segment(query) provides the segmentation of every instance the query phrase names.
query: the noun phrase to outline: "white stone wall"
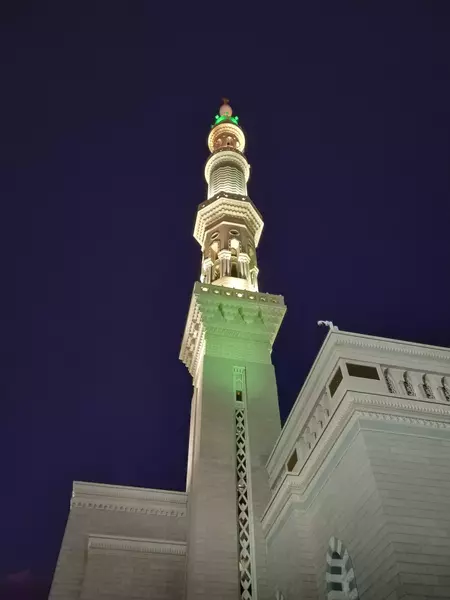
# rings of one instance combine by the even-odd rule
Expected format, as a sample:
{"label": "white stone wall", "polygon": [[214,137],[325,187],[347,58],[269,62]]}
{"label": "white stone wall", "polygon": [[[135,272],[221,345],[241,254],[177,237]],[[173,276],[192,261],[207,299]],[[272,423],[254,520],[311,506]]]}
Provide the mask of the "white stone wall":
{"label": "white stone wall", "polygon": [[347,429],[324,470],[320,472],[302,496],[294,496],[268,538],[269,561],[272,585],[278,587],[287,598],[298,597],[303,599],[322,600],[326,598],[326,555],[331,536],[342,540],[352,559],[359,596],[363,600],[378,600],[450,598],[450,430],[444,427],[426,425],[387,418],[375,422],[362,418]]}
{"label": "white stone wall", "polygon": [[293,509],[289,517],[280,526],[268,543],[268,553],[269,575],[272,589],[281,591],[285,599],[296,598],[303,600],[318,600],[316,567],[313,540],[310,529],[308,516],[305,515],[303,510]]}
{"label": "white stone wall", "polygon": [[334,536],[345,544],[353,562],[359,594],[365,600],[378,600],[387,599],[397,586],[395,563],[393,556],[393,548],[389,534],[389,528],[383,510],[382,500],[372,470],[363,432],[359,431],[346,450],[335,455],[321,481],[316,482],[317,489],[311,489],[311,503],[307,511],[311,526],[312,537],[311,542],[314,549],[317,581],[318,599],[326,598],[326,556],[330,539]]}
{"label": "white stone wall", "polygon": [[[366,600],[378,600],[450,598],[450,467],[450,403],[444,389],[449,376],[450,350],[335,331],[330,331],[267,463],[273,495],[263,516],[263,528],[268,543],[271,580],[288,598],[291,594],[324,600],[328,593],[326,579],[331,576],[326,561],[330,538],[341,541],[351,557],[359,598]],[[311,571],[303,572],[304,566],[311,565],[316,579],[317,591],[307,585]],[[304,555],[304,532],[310,532],[306,544],[314,551],[311,563]],[[298,458],[297,463],[289,460],[295,448]],[[409,387],[400,385],[402,376],[410,381]],[[298,568],[291,556],[298,556]],[[387,368],[391,379],[385,377]]]}
{"label": "white stone wall", "polygon": [[233,379],[233,363],[219,358],[205,357],[197,396],[195,431],[193,435],[194,445],[194,456],[192,465],[189,508],[189,532],[187,566],[187,600],[230,598],[238,598],[237,552],[238,548],[237,533],[234,416]]}
{"label": "white stone wall", "polygon": [[88,547],[87,557],[84,577],[80,600],[87,600],[132,598],[136,600],[173,600],[184,597],[185,564],[185,544],[172,545],[139,539],[117,538],[102,539],[97,537]]}
{"label": "white stone wall", "polygon": [[250,486],[253,521],[254,549],[257,583],[257,600],[273,599],[274,591],[270,583],[267,567],[267,553],[265,539],[262,529],[261,520],[270,497],[270,489],[267,471],[265,465],[281,429],[275,373],[273,365],[256,363],[244,363],[246,367],[247,395],[248,444],[251,468],[249,482]]}
{"label": "white stone wall", "polygon": [[[265,464],[281,428],[280,423],[275,375],[268,353],[259,348],[263,344],[232,338],[222,338],[222,345],[218,336],[214,336],[204,358],[199,386],[196,394],[195,419],[195,433],[191,436],[194,444],[189,499],[188,585],[187,595],[188,600],[239,598],[238,538],[238,517],[236,509],[236,501],[235,442],[235,394],[233,386],[233,367],[244,367],[246,380],[246,418],[248,426],[249,488],[252,514],[253,554],[259,600],[264,600],[274,597],[268,578],[266,563],[266,547],[261,525],[261,518],[270,496],[270,489]],[[228,358],[228,341],[234,345],[242,344],[236,359]],[[246,361],[242,349],[249,344],[248,357],[262,356],[264,363]]]}
{"label": "white stone wall", "polygon": [[[175,503],[165,503],[161,498],[156,504],[153,500],[144,500],[147,490],[135,490],[142,498],[133,500],[126,496],[132,488],[95,485],[96,490],[104,491],[103,495],[75,495],[69,515],[50,593],[49,600],[79,600],[86,573],[86,564],[90,565],[89,584],[86,589],[87,599],[93,593],[92,589],[100,588],[108,578],[115,579],[114,571],[110,571],[108,565],[117,565],[120,560],[116,552],[114,560],[100,557],[89,563],[88,558],[89,537],[95,534],[178,541],[186,541],[185,495],[179,494],[180,502],[177,509]],[[145,586],[147,579],[141,577],[138,569],[134,580],[137,587]],[[93,581],[94,573],[100,574],[100,564],[106,565],[97,586]],[[132,562],[131,554],[127,553],[124,565]],[[151,561],[153,556],[150,552],[145,560]],[[119,590],[116,597],[129,598],[129,595],[121,596]],[[172,556],[157,560],[174,560]],[[121,498],[120,491],[125,490]],[[154,496],[155,490],[149,491]],[[149,599],[153,596],[142,596]]]}
{"label": "white stone wall", "polygon": [[384,518],[391,543],[398,576],[397,597],[421,599],[450,598],[450,431],[445,429],[409,425],[398,427],[396,431],[364,431],[364,439],[370,461],[371,468],[382,503]]}

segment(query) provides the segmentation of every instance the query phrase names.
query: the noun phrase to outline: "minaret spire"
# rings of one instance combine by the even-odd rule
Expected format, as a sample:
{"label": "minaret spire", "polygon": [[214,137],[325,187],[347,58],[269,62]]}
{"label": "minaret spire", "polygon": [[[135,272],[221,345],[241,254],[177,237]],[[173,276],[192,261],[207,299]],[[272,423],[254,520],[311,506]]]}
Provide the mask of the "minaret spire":
{"label": "minaret spire", "polygon": [[[222,111],[223,107],[231,109],[230,110],[230,117],[232,113],[231,105],[230,107],[229,105],[230,101],[228,98],[224,97],[222,97],[222,105],[220,110]],[[222,112],[221,113],[222,115]]]}
{"label": "minaret spire", "polygon": [[202,247],[203,253],[200,280],[205,283],[252,291],[258,291],[258,270],[255,250],[258,244],[263,226],[262,218],[248,196],[247,185],[250,173],[250,168],[244,153],[246,142],[244,133],[239,124],[239,117],[234,114],[227,98],[223,98],[223,102],[211,128],[208,138],[208,146],[210,154],[205,167],[205,178],[208,185],[206,201],[199,206],[194,235]]}

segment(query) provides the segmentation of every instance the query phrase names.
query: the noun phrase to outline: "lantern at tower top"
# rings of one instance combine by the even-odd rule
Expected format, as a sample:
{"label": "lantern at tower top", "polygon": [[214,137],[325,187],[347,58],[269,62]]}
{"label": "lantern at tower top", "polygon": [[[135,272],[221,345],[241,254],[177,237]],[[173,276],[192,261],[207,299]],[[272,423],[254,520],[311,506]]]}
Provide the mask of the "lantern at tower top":
{"label": "lantern at tower top", "polygon": [[208,147],[212,153],[225,147],[234,149],[243,152],[245,148],[245,137],[243,132],[239,125],[239,116],[233,115],[233,111],[227,98],[223,98],[223,103],[219,109],[219,112],[215,116],[208,139]]}

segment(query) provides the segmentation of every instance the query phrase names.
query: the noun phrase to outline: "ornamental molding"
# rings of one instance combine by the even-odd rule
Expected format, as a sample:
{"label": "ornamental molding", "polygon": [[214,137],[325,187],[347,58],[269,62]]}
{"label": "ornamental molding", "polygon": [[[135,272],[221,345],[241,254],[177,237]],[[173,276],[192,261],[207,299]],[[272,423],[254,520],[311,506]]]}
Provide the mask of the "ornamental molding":
{"label": "ornamental molding", "polygon": [[255,249],[258,245],[264,224],[259,213],[251,201],[247,196],[239,196],[235,194],[221,192],[200,205],[197,213],[194,231],[194,237],[203,248],[207,229],[212,226],[225,219],[241,219],[247,226],[249,231],[254,238]]}
{"label": "ornamental molding", "polygon": [[71,503],[71,509],[82,508],[123,512],[174,517],[182,517],[186,515],[187,509],[187,493],[151,489],[86,483],[82,482],[74,482]]}
{"label": "ornamental molding", "polygon": [[194,287],[180,353],[180,358],[194,377],[209,342],[214,336],[218,337],[238,339],[249,342],[262,342],[268,344],[270,349],[275,339],[286,311],[286,307],[282,296],[278,296],[228,288],[197,282]]}
{"label": "ornamental molding", "polygon": [[274,446],[266,465],[272,480],[275,476],[279,462],[285,458],[286,446],[291,446],[298,435],[299,426],[303,427],[305,422],[313,412],[339,359],[369,361],[375,364],[396,367],[400,366],[399,358],[403,357],[403,368],[417,369],[417,365],[411,365],[411,359],[424,360],[439,362],[439,365],[420,365],[425,369],[440,371],[444,374],[450,374],[450,350],[437,347],[352,333],[333,329],[329,331],[301,389],[296,401]]}
{"label": "ornamental molding", "polygon": [[179,358],[185,364],[193,378],[195,379],[199,367],[204,354],[206,342],[205,341],[205,328],[202,319],[199,305],[197,304],[196,292],[197,282],[194,287],[182,342]]}
{"label": "ornamental molding", "polygon": [[219,259],[230,259],[231,257],[231,251],[228,249],[223,249],[219,251],[217,255]]}
{"label": "ornamental molding", "polygon": [[421,425],[441,429],[450,429],[450,422],[443,422],[430,419],[421,418],[404,415],[398,415],[368,411],[355,411],[355,415],[359,418],[370,419],[382,421],[387,421],[399,423],[404,423],[416,425]]}
{"label": "ornamental molding", "polygon": [[186,543],[184,542],[161,540],[142,538],[136,538],[120,536],[100,535],[89,535],[88,542],[88,551],[109,551],[149,553],[176,555],[186,556]]}
{"label": "ornamental molding", "polygon": [[172,508],[165,506],[143,506],[127,502],[109,501],[111,502],[99,502],[92,498],[85,498],[81,500],[77,499],[72,499],[70,506],[71,509],[84,508],[103,510],[150,515],[154,515],[168,517],[176,517],[178,518],[186,516],[186,508],[182,509],[178,508]]}
{"label": "ornamental molding", "polygon": [[408,425],[450,431],[450,405],[432,405],[429,401],[411,400],[396,398],[394,402],[388,397],[379,397],[369,394],[347,392],[317,442],[296,473],[285,472],[280,478],[278,486],[262,517],[263,530],[268,541],[283,524],[294,505],[301,510],[307,509],[320,489],[316,488],[323,485],[323,479],[333,468],[332,459],[338,452],[342,455],[355,439],[359,431],[371,428],[369,421],[394,425]]}
{"label": "ornamental molding", "polygon": [[450,372],[450,349],[411,342],[394,340],[390,339],[356,334],[348,332],[333,331],[331,337],[336,346],[343,346],[372,349],[382,353],[392,353],[401,354],[410,357],[415,357],[424,358],[435,361],[442,361],[447,364]]}
{"label": "ornamental molding", "polygon": [[[378,396],[354,392],[352,392],[354,406],[364,406],[369,404],[374,407],[379,406],[391,410],[402,411],[398,413],[390,413],[389,416],[393,418],[401,417],[403,411],[407,412],[428,414],[438,416],[450,421],[450,405],[443,403],[439,403],[426,399],[422,399],[415,397],[415,399],[409,399],[405,397],[395,396]],[[379,414],[374,412],[370,414]]]}
{"label": "ornamental molding", "polygon": [[213,170],[220,167],[222,162],[225,165],[231,165],[236,167],[244,173],[245,181],[247,184],[250,174],[250,166],[244,155],[237,150],[228,148],[224,148],[217,151],[209,157],[205,166],[205,173],[204,173],[206,181],[209,185],[211,175]]}

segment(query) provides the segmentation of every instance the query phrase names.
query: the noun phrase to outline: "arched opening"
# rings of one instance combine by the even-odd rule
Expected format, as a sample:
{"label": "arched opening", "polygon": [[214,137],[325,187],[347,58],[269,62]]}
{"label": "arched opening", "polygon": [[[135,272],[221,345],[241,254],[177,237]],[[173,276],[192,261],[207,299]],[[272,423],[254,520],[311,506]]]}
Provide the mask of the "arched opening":
{"label": "arched opening", "polygon": [[211,281],[214,281],[220,277],[220,262],[218,258],[219,246],[219,241],[213,241],[210,246],[209,256],[213,264],[212,269],[212,277]]}
{"label": "arched opening", "polygon": [[339,540],[333,537],[330,541],[326,559],[327,563],[326,577],[327,597],[330,600],[356,600],[359,598],[353,566],[348,552],[343,543]]}
{"label": "arched opening", "polygon": [[237,277],[237,278],[241,277],[240,269],[239,268],[238,259],[240,248],[240,241],[235,237],[239,235],[239,231],[235,230],[230,230],[229,234],[230,233],[233,237],[229,241],[229,247],[231,254],[231,262],[230,273],[232,277]]}

